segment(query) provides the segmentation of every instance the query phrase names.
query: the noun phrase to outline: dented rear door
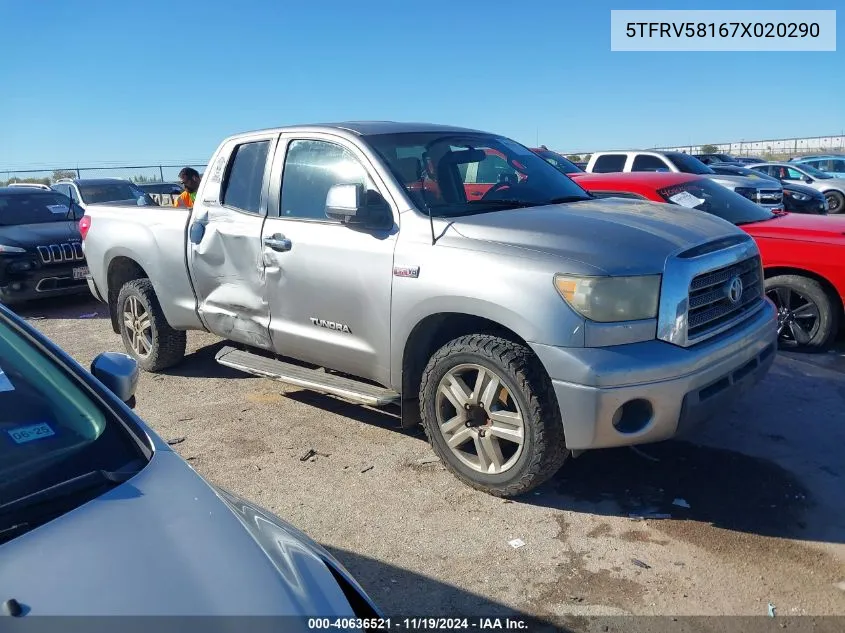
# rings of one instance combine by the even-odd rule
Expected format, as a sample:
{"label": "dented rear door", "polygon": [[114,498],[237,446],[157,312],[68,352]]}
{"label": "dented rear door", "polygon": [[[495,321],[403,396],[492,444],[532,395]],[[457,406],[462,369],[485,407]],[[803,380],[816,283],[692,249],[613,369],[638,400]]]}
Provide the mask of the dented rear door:
{"label": "dented rear door", "polygon": [[222,148],[204,176],[209,181],[203,184],[192,213],[187,244],[189,269],[197,300],[198,313],[206,328],[221,337],[265,349],[271,348],[269,332],[270,311],[266,296],[265,264],[263,257],[262,230],[267,214],[267,196],[270,169],[278,135],[265,133],[235,138]]}

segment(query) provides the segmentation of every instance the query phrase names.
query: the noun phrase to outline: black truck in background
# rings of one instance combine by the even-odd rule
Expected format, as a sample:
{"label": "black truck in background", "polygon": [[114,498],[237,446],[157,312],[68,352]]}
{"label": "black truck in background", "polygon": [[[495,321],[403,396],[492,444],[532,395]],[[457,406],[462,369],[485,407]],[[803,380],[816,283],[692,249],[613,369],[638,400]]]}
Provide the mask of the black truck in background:
{"label": "black truck in background", "polygon": [[32,299],[63,295],[89,293],[86,278],[88,271],[82,247],[78,223],[84,211],[61,193],[34,188],[14,187],[0,187],[0,303],[14,305]]}

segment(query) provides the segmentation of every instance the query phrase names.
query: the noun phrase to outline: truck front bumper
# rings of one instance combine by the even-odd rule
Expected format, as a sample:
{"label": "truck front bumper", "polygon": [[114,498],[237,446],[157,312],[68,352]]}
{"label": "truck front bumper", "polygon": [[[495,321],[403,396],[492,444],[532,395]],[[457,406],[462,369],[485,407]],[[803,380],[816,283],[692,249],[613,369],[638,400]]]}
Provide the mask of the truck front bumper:
{"label": "truck front bumper", "polygon": [[683,348],[659,340],[602,348],[564,348],[535,344],[531,345],[551,377],[563,421],[567,447],[572,451],[655,442],[681,435],[703,422],[723,412],[766,375],[774,360],[777,348],[776,309],[767,299],[763,308],[737,330],[689,348]]}

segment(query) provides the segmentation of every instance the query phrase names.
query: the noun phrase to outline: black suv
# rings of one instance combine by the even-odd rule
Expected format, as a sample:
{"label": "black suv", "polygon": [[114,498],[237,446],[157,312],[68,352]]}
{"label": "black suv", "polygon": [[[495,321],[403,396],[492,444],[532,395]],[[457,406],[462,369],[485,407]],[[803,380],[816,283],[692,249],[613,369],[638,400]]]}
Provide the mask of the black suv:
{"label": "black suv", "polygon": [[89,292],[86,280],[88,272],[82,247],[78,224],[83,214],[82,209],[61,193],[33,188],[1,187],[0,192],[0,303],[13,304],[36,298]]}

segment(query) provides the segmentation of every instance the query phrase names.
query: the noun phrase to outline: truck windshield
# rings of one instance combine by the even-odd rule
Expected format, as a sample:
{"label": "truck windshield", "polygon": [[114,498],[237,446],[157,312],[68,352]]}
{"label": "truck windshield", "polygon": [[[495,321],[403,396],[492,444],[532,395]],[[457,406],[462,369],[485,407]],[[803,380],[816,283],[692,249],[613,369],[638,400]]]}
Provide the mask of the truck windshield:
{"label": "truck windshield", "polygon": [[748,224],[768,220],[778,216],[744,197],[713,181],[701,178],[661,189],[657,192],[663,199],[670,203],[703,211],[722,218],[736,225]]}
{"label": "truck windshield", "polygon": [[81,219],[82,211],[74,205],[74,218],[69,217],[71,202],[69,198],[56,192],[39,191],[35,189],[24,191],[19,189],[13,194],[4,195],[0,194],[0,226],[11,226],[31,224],[44,224],[65,221],[71,219]]}
{"label": "truck windshield", "polygon": [[690,155],[679,152],[667,152],[665,155],[676,167],[680,172],[701,175],[714,173],[712,169],[696,158]]}
{"label": "truck windshield", "polygon": [[[138,443],[114,416],[77,378],[21,331],[7,315],[0,311],[0,544],[87,501],[115,484],[98,471],[121,471],[134,462],[136,472],[147,460]],[[79,478],[73,485],[67,487],[67,481]],[[93,472],[102,477],[86,477]],[[43,498],[33,500],[32,494]]]}
{"label": "truck windshield", "polygon": [[504,137],[480,133],[458,133],[427,132],[374,135],[367,137],[368,144],[379,154],[420,210],[437,217],[453,217],[500,210],[569,202],[590,199],[591,195],[549,163],[526,147]]}

